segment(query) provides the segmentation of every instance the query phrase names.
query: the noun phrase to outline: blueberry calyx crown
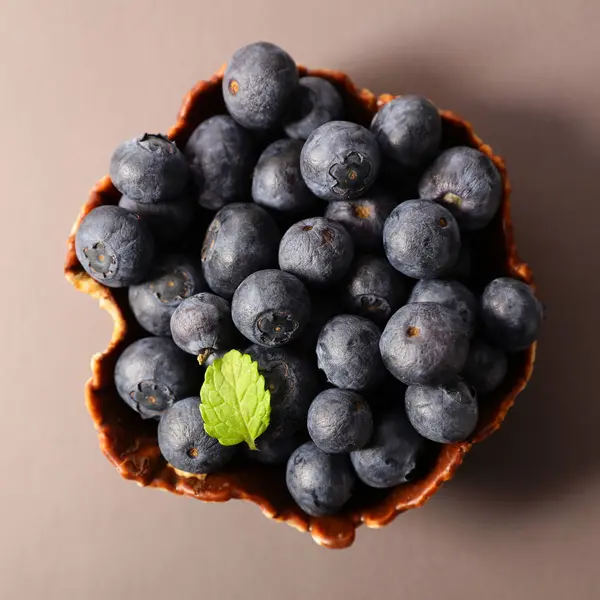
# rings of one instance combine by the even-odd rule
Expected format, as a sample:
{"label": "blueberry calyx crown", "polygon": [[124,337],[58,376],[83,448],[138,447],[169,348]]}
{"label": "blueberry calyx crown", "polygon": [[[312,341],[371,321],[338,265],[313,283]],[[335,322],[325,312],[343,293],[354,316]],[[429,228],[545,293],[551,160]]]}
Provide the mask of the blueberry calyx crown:
{"label": "blueberry calyx crown", "polygon": [[105,242],[100,241],[91,246],[83,249],[83,253],[87,260],[88,266],[92,272],[105,279],[109,279],[113,277],[117,269],[117,258],[115,254]]}
{"label": "blueberry calyx crown", "polygon": [[379,295],[373,294],[365,294],[361,295],[359,299],[361,307],[364,311],[369,312],[389,311],[389,305],[387,301]]}
{"label": "blueberry calyx crown", "polygon": [[175,396],[170,388],[166,384],[150,380],[144,380],[139,382],[136,386],[130,393],[130,397],[138,408],[138,412],[145,418],[150,418],[159,415],[174,404],[175,400]]}
{"label": "blueberry calyx crown", "polygon": [[293,319],[288,315],[280,311],[263,313],[257,320],[257,327],[260,332],[260,338],[263,343],[286,343],[298,328],[298,322]]}
{"label": "blueberry calyx crown", "polygon": [[150,134],[146,133],[139,139],[139,145],[148,150],[154,152],[164,147],[168,153],[173,154],[175,151],[175,144],[162,134]]}
{"label": "blueberry calyx crown", "polygon": [[365,184],[371,173],[371,164],[362,153],[355,152],[350,152],[341,163],[336,163],[331,166],[329,173],[336,182],[331,188],[336,194],[343,195],[350,193],[360,193],[365,188]]}
{"label": "blueberry calyx crown", "polygon": [[285,391],[286,381],[290,374],[289,373],[290,369],[284,361],[277,360],[262,364],[261,371],[268,374],[265,377],[267,389],[273,394],[276,394],[280,389]]}
{"label": "blueberry calyx crown", "polygon": [[161,302],[167,304],[173,302],[180,302],[191,296],[194,290],[194,286],[190,274],[182,270],[176,270],[173,272],[165,274],[155,281],[149,283],[149,288],[157,299]]}

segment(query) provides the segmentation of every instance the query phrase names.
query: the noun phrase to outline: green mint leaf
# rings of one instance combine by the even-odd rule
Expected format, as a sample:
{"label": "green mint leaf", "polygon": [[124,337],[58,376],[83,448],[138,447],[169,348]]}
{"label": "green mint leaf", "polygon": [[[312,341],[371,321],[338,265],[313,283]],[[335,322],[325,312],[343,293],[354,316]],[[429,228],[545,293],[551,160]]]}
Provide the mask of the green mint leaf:
{"label": "green mint leaf", "polygon": [[251,449],[256,449],[255,440],[268,428],[271,410],[269,390],[265,388],[265,380],[258,370],[258,363],[254,362],[251,357],[236,350],[231,350],[220,359],[216,359],[206,370],[204,382],[201,389],[201,401],[200,408],[206,433],[215,438],[224,446],[231,446],[245,441]]}

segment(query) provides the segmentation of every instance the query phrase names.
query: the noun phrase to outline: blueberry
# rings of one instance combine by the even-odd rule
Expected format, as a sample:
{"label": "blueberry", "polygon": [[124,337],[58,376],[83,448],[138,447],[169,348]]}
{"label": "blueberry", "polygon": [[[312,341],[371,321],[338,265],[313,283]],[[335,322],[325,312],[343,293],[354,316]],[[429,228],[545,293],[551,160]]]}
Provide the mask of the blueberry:
{"label": "blueberry", "polygon": [[376,180],[380,168],[381,158],[380,151],[374,136],[369,130],[355,123],[344,121],[331,121],[316,129],[311,133],[303,147],[300,160],[302,175],[310,190],[318,197],[327,200],[352,200],[367,192]]}
{"label": "blueberry", "polygon": [[261,130],[268,129],[276,125],[284,115],[298,86],[298,71],[295,63],[290,55],[276,45],[266,42],[258,42],[243,47],[235,52],[226,68],[223,78],[223,94],[227,110],[238,123],[247,128]]}
{"label": "blueberry", "polygon": [[160,244],[166,245],[178,240],[184,235],[191,225],[194,215],[194,206],[190,198],[185,194],[176,200],[152,204],[137,202],[123,195],[119,202],[119,207],[123,208],[132,213],[138,213],[156,241]]}
{"label": "blueberry", "polygon": [[277,250],[280,239],[278,228],[271,216],[263,208],[251,203],[232,203],[221,209],[215,216],[207,230],[202,249],[202,270],[209,287],[217,294],[230,299],[239,285],[248,275],[258,270],[277,266]]}
{"label": "blueberry", "polygon": [[371,124],[371,130],[375,136],[385,158],[389,159],[395,165],[409,171],[422,167],[433,158],[439,149],[442,132],[442,124],[440,115],[436,107],[428,99],[418,96],[408,95],[393,99],[382,107],[375,116]]}
{"label": "blueberry", "polygon": [[171,330],[170,323],[172,314],[183,300],[207,289],[199,267],[183,256],[175,255],[169,255],[161,257],[152,269],[147,279],[142,283],[130,286],[128,293],[130,306],[135,317],[142,327],[152,334],[159,336],[171,336]]}
{"label": "blueberry", "polygon": [[413,303],[425,302],[428,303],[432,302],[442,304],[458,313],[461,318],[464,322],[470,334],[474,333],[476,324],[478,304],[476,299],[472,292],[459,282],[454,280],[432,279],[430,280],[421,280],[415,285],[410,295],[408,302]]}
{"label": "blueberry", "polygon": [[271,414],[269,427],[262,437],[272,440],[291,435],[305,426],[308,410],[311,402],[317,392],[317,379],[318,374],[315,365],[305,357],[283,348],[269,348],[254,344],[245,350],[258,364],[259,370],[265,379],[266,386],[271,396]]}
{"label": "blueberry", "polygon": [[191,135],[185,149],[185,154],[190,164],[191,172],[199,187],[198,202],[202,207],[212,210],[218,210],[230,202],[244,201],[250,196],[250,179],[255,160],[253,143],[250,133],[239,125],[228,115],[218,115],[209,118],[200,124]]}
{"label": "blueberry", "polygon": [[381,249],[383,245],[383,233],[384,223],[394,208],[398,205],[398,201],[388,192],[380,188],[373,188],[366,196],[358,200],[329,202],[325,212],[325,217],[341,223],[346,229],[352,238],[357,248],[372,251]]}
{"label": "blueberry", "polygon": [[449,383],[437,386],[411,385],[407,388],[405,398],[407,416],[418,433],[427,439],[440,443],[453,443],[463,441],[474,431],[478,420],[478,406],[475,392],[469,388],[463,380],[457,379]]}
{"label": "blueberry", "polygon": [[246,445],[242,449],[245,455],[252,460],[263,464],[274,465],[285,464],[293,452],[299,445],[305,441],[305,436],[298,434],[294,434],[290,436],[273,438],[268,436],[266,432],[255,441],[256,450],[251,450]]}
{"label": "blueberry", "polygon": [[388,488],[410,481],[414,475],[424,443],[423,438],[416,432],[407,419],[403,410],[394,407],[383,412],[376,418],[373,436],[365,448],[350,453],[352,464],[360,480],[370,487],[379,488]]}
{"label": "blueberry", "polygon": [[300,79],[297,94],[295,111],[285,122],[285,132],[290,138],[302,140],[306,140],[315,129],[330,121],[342,119],[344,111],[343,100],[336,88],[328,81],[320,77],[307,76]]}
{"label": "blueberry", "polygon": [[146,134],[123,143],[113,153],[110,164],[110,176],[114,185],[122,194],[135,201],[143,203],[155,203],[161,201],[175,199],[182,193],[188,180],[189,172],[187,161],[174,142],[161,135]]}
{"label": "blueberry", "polygon": [[174,342],[183,350],[188,353],[205,358],[216,350],[227,350],[232,348],[236,341],[236,332],[231,319],[230,305],[228,301],[216,295],[204,292],[187,298],[180,303],[173,313],[170,323],[171,332]]}
{"label": "blueberry", "polygon": [[309,320],[311,307],[310,298],[301,281],[293,275],[274,269],[256,271],[242,282],[234,294],[232,302],[232,317],[237,328],[247,339],[262,346],[275,347],[284,345],[298,337]]}
{"label": "blueberry", "polygon": [[469,332],[463,319],[453,310],[441,304],[433,303],[412,303],[400,308],[388,322],[380,339],[380,349],[383,362],[392,375],[406,384],[432,384],[443,383],[458,374],[464,366],[469,348]]}
{"label": "blueberry", "polygon": [[319,336],[316,350],[319,368],[324,371],[328,381],[339,388],[360,391],[376,385],[383,380],[385,373],[378,346],[381,333],[380,329],[370,320],[356,315],[338,315],[330,320],[324,327]]}
{"label": "blueberry", "polygon": [[518,280],[506,277],[493,280],[487,285],[483,293],[481,303],[481,311],[486,334],[495,345],[509,352],[518,352],[526,349],[537,339],[543,316],[542,306],[535,296],[530,286]]}
{"label": "blueberry", "polygon": [[343,226],[336,222],[323,217],[314,217],[300,221],[288,229],[282,238],[279,248],[279,265],[282,270],[292,273],[309,285],[321,286],[335,283],[341,280],[350,268],[354,257],[354,245],[351,238]]}
{"label": "blueberry", "polygon": [[499,208],[503,193],[503,185],[501,176],[491,159],[478,150],[467,147],[455,147],[444,151],[424,173],[419,184],[419,197],[442,202],[454,215],[462,230],[478,230],[484,228],[492,219]]}
{"label": "blueberry", "polygon": [[205,431],[200,409],[200,398],[196,396],[186,398],[178,402],[165,413],[161,419],[158,428],[158,444],[162,455],[173,467],[187,473],[197,474],[218,471],[232,458],[236,450],[235,446],[222,446],[217,439],[209,436]]}
{"label": "blueberry", "polygon": [[154,250],[154,241],[149,231],[140,218],[124,209],[116,206],[100,206],[93,209],[84,217],[77,230],[75,240],[76,254],[79,261],[87,273],[95,280],[109,287],[124,287],[139,282],[146,276],[153,258]]}
{"label": "blueberry", "polygon": [[300,140],[281,139],[274,142],[267,147],[261,155],[255,168],[252,183],[252,196],[255,202],[263,206],[281,211],[299,212],[307,209],[314,205],[316,199],[305,184],[300,172],[300,155],[303,144]]}
{"label": "blueberry", "polygon": [[373,419],[369,406],[362,396],[352,391],[334,388],[324,390],[313,401],[310,406],[307,423],[309,435],[314,443],[323,451],[334,454],[345,453],[362,448],[370,439],[373,429]]}
{"label": "blueberry", "polygon": [[335,455],[326,453],[321,450],[312,442],[307,442],[296,449],[288,460],[286,472],[286,482],[288,490],[301,509],[312,516],[324,516],[338,512],[350,498],[354,487],[355,479],[348,456],[339,454]]}
{"label": "blueberry", "polygon": [[200,386],[201,372],[194,360],[179,349],[171,339],[162,337],[147,337],[134,342],[123,351],[116,364],[114,377],[117,390],[121,398],[144,418],[150,418],[159,416],[178,401],[198,391]]}
{"label": "blueberry", "polygon": [[471,342],[469,353],[462,374],[464,378],[478,393],[483,395],[490,393],[499,387],[504,380],[507,372],[508,366],[506,354],[501,350],[492,346],[480,339],[476,339]]}
{"label": "blueberry", "polygon": [[357,259],[344,286],[344,302],[348,311],[368,318],[381,325],[385,324],[392,314],[406,302],[409,292],[408,281],[394,269],[388,263],[384,258],[368,255],[364,255]]}
{"label": "blueberry", "polygon": [[456,264],[460,250],[461,242],[459,228],[452,214],[442,206],[427,200],[409,200],[396,207],[385,222],[383,234],[384,249],[387,257],[392,266],[407,276],[419,279],[438,277]]}

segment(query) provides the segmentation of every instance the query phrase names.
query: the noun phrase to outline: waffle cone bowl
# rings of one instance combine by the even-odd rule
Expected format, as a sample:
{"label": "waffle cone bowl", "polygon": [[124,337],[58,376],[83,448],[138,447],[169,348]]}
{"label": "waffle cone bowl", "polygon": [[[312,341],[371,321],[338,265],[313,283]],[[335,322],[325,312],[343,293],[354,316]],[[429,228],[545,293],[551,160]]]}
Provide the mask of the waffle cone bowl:
{"label": "waffle cone bowl", "polygon": [[[374,528],[382,527],[406,510],[422,506],[455,472],[472,446],[484,440],[499,427],[532,374],[536,349],[536,343],[524,352],[510,355],[508,373],[503,385],[482,403],[478,428],[467,441],[435,447],[428,459],[426,467],[416,480],[387,490],[360,490],[338,515],[327,517],[310,517],[297,506],[286,489],[284,468],[239,461],[231,463],[221,473],[197,476],[179,472],[166,462],[158,448],[155,422],[144,421],[119,398],[113,379],[115,363],[122,352],[130,343],[146,335],[137,323],[128,306],[126,290],[104,287],[88,276],[78,262],[75,252],[75,233],[84,216],[98,205],[117,205],[120,195],[107,175],[97,183],[83,207],[69,237],[65,266],[65,277],[74,287],[98,300],[101,307],[109,312],[114,321],[112,338],[108,347],[94,356],[91,363],[92,375],[85,387],[85,401],[97,431],[101,450],[114,465],[123,478],[148,486],[210,502],[223,502],[233,499],[242,499],[256,503],[267,517],[290,525],[303,532],[310,532],[316,543],[329,548],[346,548],[354,542],[356,528],[362,524]],[[518,257],[511,224],[510,187],[504,163],[474,132],[470,124],[451,112],[441,111],[443,122],[442,148],[458,145],[467,145],[478,149],[492,159],[502,176],[504,185],[502,204],[485,236],[474,236],[472,248],[475,271],[488,280],[507,275],[533,285],[532,271]],[[209,80],[199,82],[185,97],[176,122],[168,136],[182,148],[198,124],[213,115],[225,113],[221,89],[223,68]],[[299,66],[300,74],[323,77],[331,82],[343,96],[348,118],[367,127],[378,108],[395,97],[387,94],[377,97],[367,90],[357,88],[345,74],[326,70],[310,70]]]}

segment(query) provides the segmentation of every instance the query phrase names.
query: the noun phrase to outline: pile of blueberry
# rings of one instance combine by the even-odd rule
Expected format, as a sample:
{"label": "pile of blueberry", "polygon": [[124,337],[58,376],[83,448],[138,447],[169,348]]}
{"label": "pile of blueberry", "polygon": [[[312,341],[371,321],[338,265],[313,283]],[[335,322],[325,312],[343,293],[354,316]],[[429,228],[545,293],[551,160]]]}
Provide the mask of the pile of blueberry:
{"label": "pile of blueberry", "polygon": [[[350,500],[357,480],[376,489],[397,486],[415,477],[426,444],[452,444],[469,438],[478,424],[479,404],[504,382],[509,354],[525,350],[537,337],[543,310],[529,286],[506,277],[473,286],[468,239],[485,231],[500,207],[504,182],[491,159],[476,149],[460,146],[442,149],[442,122],[437,108],[424,97],[403,96],[384,104],[368,128],[345,119],[345,100],[331,82],[318,77],[299,77],[297,66],[286,52],[270,43],[255,43],[236,51],[224,72],[222,93],[227,112],[204,120],[182,148],[162,135],[145,135],[119,145],[109,165],[112,182],[122,195],[118,206],[97,206],[82,220],[76,235],[76,255],[89,276],[108,287],[127,287],[131,311],[148,336],[133,343],[119,356],[114,380],[120,397],[143,418],[158,420],[158,444],[165,459],[181,472],[206,473],[221,469],[232,458],[287,465],[286,484],[296,503],[311,516],[336,513]],[[223,446],[204,431],[198,395],[206,365],[235,347],[256,361],[271,393],[271,423],[253,451]]]}

